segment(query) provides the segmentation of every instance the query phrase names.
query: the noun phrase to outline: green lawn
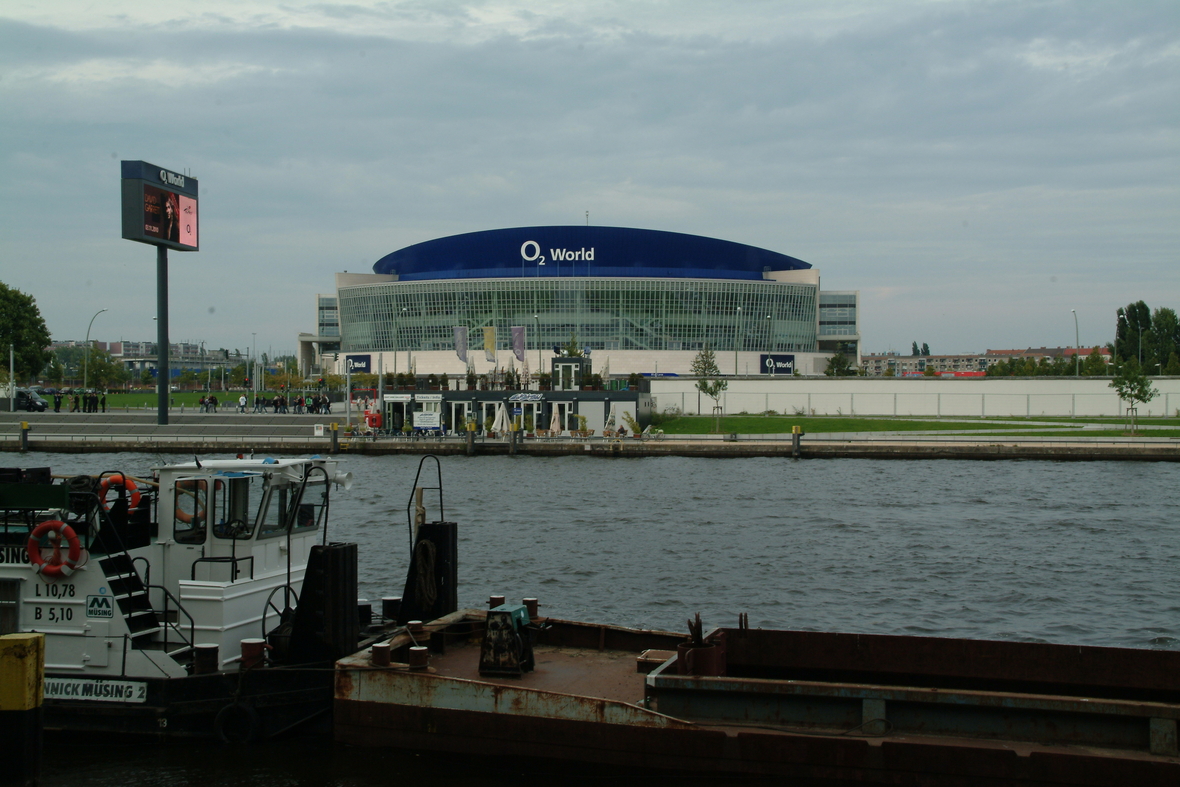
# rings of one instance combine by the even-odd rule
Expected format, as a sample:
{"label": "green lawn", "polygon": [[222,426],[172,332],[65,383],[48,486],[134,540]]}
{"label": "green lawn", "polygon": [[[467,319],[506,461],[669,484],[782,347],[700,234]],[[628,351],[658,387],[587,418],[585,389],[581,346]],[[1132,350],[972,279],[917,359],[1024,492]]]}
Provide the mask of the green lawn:
{"label": "green lawn", "polygon": [[[1113,418],[1103,418],[1099,417],[1083,418],[1055,417],[1032,418],[1033,421],[1050,422],[1075,423],[1088,423],[1118,425],[1126,424],[1126,419],[1121,417]],[[1180,418],[1172,417],[1138,417],[1139,425],[1160,426],[1173,426],[1180,427]]]}
{"label": "green lawn", "polygon": [[1173,429],[1145,430],[1140,429],[1133,435],[1119,428],[1101,430],[1069,431],[1058,430],[1054,431],[1027,431],[1005,432],[1003,437],[1061,437],[1073,439],[1124,437],[1176,438],[1180,437],[1180,430]]}
{"label": "green lawn", "polygon": [[[991,422],[983,420],[957,421],[880,418],[781,416],[738,416],[722,416],[720,432],[725,433],[752,434],[775,434],[790,433],[795,425],[800,425],[805,433],[897,431],[920,431],[1028,429],[1029,424]],[[706,434],[716,431],[714,418],[704,416],[682,416],[666,420],[657,427],[669,434]],[[1071,426],[1063,423],[1062,430],[1066,431]]]}
{"label": "green lawn", "polygon": [[[144,409],[155,410],[157,403],[157,395],[153,392],[132,392],[107,394],[107,409],[121,409],[125,407],[133,409]],[[199,400],[205,394],[200,391],[173,392],[170,398],[174,407],[178,408],[183,405],[188,409],[199,407]],[[212,393],[218,398],[220,409],[229,405],[236,407],[240,391],[215,392]],[[274,393],[269,393],[272,398]]]}

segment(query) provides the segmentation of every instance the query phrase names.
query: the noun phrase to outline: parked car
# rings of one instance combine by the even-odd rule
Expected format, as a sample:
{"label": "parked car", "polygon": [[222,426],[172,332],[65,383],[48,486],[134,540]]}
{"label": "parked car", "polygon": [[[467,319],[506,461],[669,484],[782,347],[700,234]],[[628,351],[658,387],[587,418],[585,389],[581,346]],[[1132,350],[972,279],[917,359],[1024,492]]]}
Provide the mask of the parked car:
{"label": "parked car", "polygon": [[31,412],[45,412],[49,407],[49,403],[36,392],[26,389],[17,389],[14,404],[16,410],[23,410]]}

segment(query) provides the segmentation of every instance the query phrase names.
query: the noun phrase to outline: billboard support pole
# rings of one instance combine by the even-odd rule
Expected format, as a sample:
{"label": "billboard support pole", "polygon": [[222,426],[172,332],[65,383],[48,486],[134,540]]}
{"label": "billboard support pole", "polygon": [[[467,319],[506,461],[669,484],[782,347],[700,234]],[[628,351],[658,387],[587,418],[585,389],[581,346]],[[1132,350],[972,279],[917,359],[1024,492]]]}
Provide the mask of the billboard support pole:
{"label": "billboard support pole", "polygon": [[157,425],[168,425],[168,408],[170,397],[170,378],[169,355],[170,349],[168,323],[168,264],[167,247],[158,244],[157,249],[157,348],[158,390]]}

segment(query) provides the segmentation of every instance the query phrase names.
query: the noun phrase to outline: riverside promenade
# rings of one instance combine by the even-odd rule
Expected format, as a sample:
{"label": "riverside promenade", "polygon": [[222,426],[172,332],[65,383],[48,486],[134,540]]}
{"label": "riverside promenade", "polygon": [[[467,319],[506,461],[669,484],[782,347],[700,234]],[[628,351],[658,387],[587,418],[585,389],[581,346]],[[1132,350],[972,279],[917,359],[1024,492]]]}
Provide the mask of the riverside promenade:
{"label": "riverside promenade", "polygon": [[[426,438],[348,436],[344,431],[344,413],[328,415],[173,411],[166,426],[157,425],[155,411],[131,411],[100,413],[0,413],[0,451],[20,453],[26,444],[28,452],[202,454],[248,453],[284,455],[325,454],[439,454],[462,455],[469,452],[466,435]],[[657,438],[523,438],[513,444],[507,439],[476,436],[471,447],[475,455],[585,455],[609,457],[640,457],[644,456],[850,458],[897,459],[999,459],[1180,461],[1180,439],[1151,437],[1150,432],[1133,438],[1110,435],[1011,436],[1000,432],[944,433],[876,432],[804,435],[796,453],[791,434],[753,435],[668,435]],[[29,427],[22,444],[22,421]],[[323,426],[323,436],[316,436],[317,425]],[[339,425],[334,441],[331,424]]]}

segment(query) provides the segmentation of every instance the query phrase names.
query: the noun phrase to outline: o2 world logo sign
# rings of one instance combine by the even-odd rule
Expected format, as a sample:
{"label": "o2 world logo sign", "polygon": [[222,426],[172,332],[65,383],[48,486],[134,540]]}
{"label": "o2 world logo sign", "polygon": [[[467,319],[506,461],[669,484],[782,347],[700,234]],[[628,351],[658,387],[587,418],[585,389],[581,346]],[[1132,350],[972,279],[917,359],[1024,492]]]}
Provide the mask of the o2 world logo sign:
{"label": "o2 world logo sign", "polygon": [[760,369],[761,373],[774,375],[778,374],[793,375],[795,368],[795,355],[791,354],[762,354],[760,357]]}
{"label": "o2 world logo sign", "polygon": [[[549,259],[555,261],[585,261],[590,262],[594,261],[594,246],[587,249],[583,247],[577,251],[563,248],[550,248]],[[547,261],[538,242],[534,240],[527,240],[521,245],[520,253],[523,261],[536,263],[541,266]]]}

